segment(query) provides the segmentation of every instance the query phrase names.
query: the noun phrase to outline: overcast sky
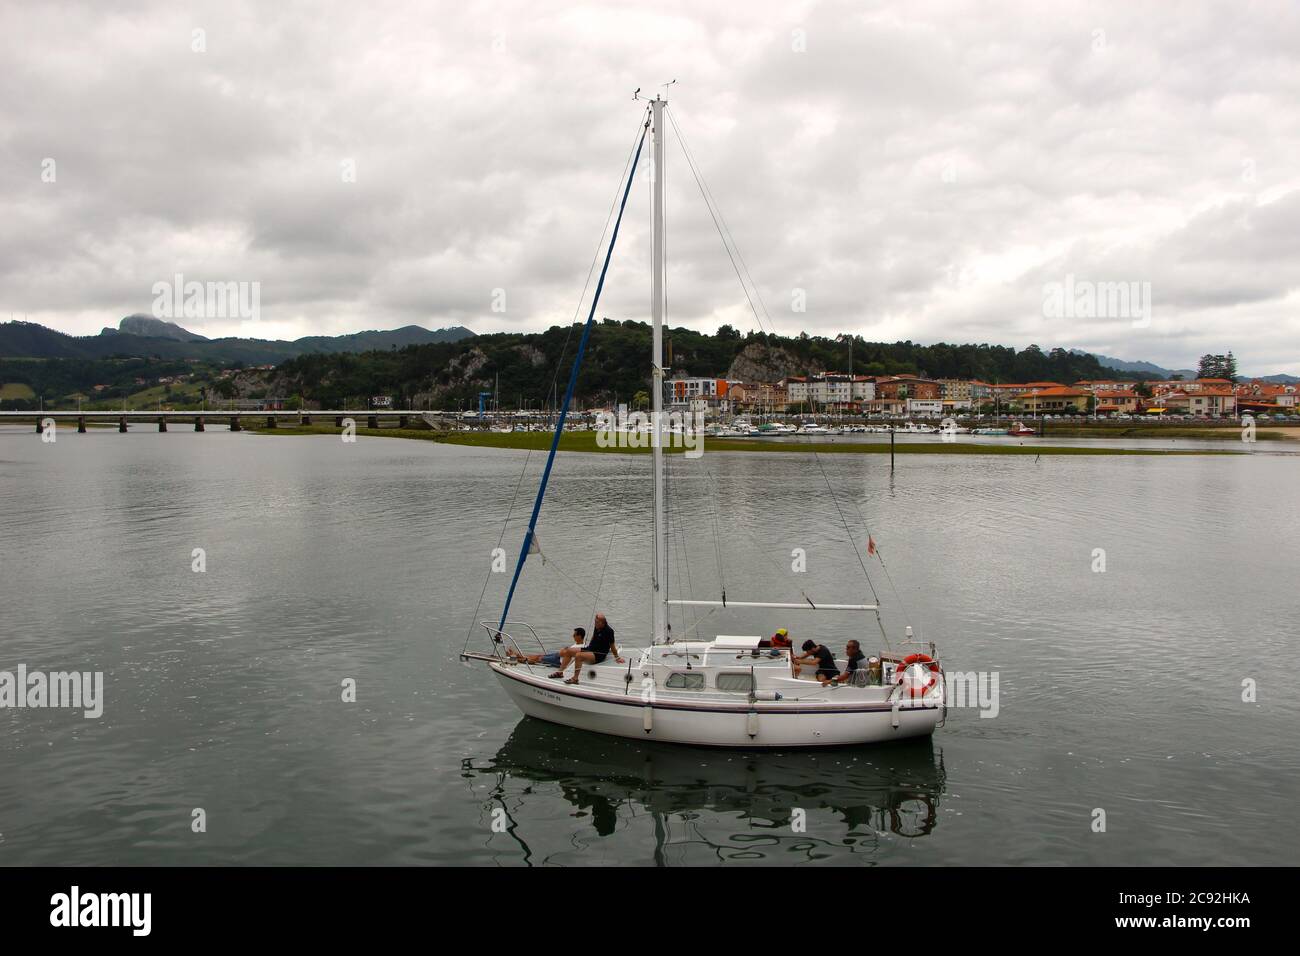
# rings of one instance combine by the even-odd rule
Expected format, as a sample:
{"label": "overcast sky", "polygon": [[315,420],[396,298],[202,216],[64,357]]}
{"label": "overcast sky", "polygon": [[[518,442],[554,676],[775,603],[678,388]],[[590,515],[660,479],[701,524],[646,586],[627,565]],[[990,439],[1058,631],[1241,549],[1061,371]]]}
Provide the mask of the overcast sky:
{"label": "overcast sky", "polygon": [[[612,3],[58,3],[0,5],[0,319],[24,317],[74,334],[94,333],[129,313],[152,311],[157,281],[259,282],[260,316],[180,319],[200,334],[290,338],[407,325],[465,325],[477,331],[536,330],[571,320],[642,111],[631,95],[677,78],[668,93],[672,111],[739,244],[767,310],[761,327],[788,334],[856,332],[870,339],[1054,345],[1187,367],[1203,352],[1234,350],[1245,373],[1300,372],[1300,6],[1295,3],[988,2]],[[701,328],[759,328],[675,140],[668,147],[669,322]],[[642,164],[599,315],[648,319],[648,180]],[[1059,314],[1045,304],[1068,280],[1074,290],[1099,282],[1150,283],[1150,314]]]}

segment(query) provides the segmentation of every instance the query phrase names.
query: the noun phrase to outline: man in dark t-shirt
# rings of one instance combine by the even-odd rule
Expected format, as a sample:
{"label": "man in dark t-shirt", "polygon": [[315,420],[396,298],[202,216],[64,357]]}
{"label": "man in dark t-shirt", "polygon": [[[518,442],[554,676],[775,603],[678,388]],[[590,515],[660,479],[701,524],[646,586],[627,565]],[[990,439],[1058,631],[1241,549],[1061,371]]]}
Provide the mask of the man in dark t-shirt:
{"label": "man in dark t-shirt", "polygon": [[839,671],[832,652],[826,647],[807,639],[802,646],[803,655],[793,660],[794,675],[798,677],[803,663],[817,663],[815,675],[824,686],[839,676]]}
{"label": "man in dark t-shirt", "polygon": [[866,656],[861,652],[859,642],[855,640],[849,640],[846,645],[847,668],[845,672],[833,680],[838,683],[851,682]]}
{"label": "man in dark t-shirt", "polygon": [[570,662],[574,662],[574,674],[564,683],[577,685],[580,681],[581,667],[585,664],[598,664],[604,661],[609,653],[613,653],[618,664],[624,663],[614,643],[614,632],[607,622],[605,615],[598,613],[595,617],[595,625],[590,639],[584,647],[568,647],[560,650],[560,665],[558,670],[549,676],[553,678],[562,678]]}

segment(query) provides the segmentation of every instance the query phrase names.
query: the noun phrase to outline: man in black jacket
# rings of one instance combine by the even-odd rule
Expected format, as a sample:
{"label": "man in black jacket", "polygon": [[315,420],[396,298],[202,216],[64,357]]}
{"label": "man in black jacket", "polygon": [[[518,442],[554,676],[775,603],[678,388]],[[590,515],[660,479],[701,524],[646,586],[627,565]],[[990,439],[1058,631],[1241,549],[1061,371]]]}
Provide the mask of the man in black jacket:
{"label": "man in black jacket", "polygon": [[595,615],[595,625],[589,642],[583,647],[566,647],[560,651],[560,665],[558,670],[549,676],[556,679],[562,678],[570,662],[574,663],[574,675],[564,683],[576,685],[580,682],[581,668],[584,664],[598,664],[604,661],[609,653],[613,653],[617,663],[624,663],[614,643],[614,633],[602,612]]}

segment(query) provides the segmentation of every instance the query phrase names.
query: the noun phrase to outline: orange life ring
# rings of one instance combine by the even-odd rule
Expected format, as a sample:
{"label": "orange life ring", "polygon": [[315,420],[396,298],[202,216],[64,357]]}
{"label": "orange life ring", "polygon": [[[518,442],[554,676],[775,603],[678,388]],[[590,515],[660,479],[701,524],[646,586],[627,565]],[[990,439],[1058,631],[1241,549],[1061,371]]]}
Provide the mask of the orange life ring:
{"label": "orange life ring", "polygon": [[908,656],[897,666],[895,684],[901,686],[907,669],[913,664],[927,665],[930,672],[929,681],[923,685],[914,682],[906,691],[911,698],[922,697],[932,689],[938,681],[936,675],[940,669],[938,663],[932,658],[925,654],[917,653]]}

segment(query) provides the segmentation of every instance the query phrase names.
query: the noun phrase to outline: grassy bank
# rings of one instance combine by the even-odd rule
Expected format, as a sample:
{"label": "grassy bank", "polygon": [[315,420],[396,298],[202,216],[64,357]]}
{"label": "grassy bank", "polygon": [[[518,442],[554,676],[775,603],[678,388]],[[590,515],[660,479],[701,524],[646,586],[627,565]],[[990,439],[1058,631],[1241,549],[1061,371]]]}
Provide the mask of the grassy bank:
{"label": "grassy bank", "polygon": [[[1047,424],[1044,437],[1070,438],[1172,439],[1219,440],[1241,442],[1241,429],[1239,425],[1208,427],[1165,425],[1094,425],[1080,426]],[[1287,428],[1258,428],[1256,434],[1257,440],[1283,440],[1294,436]]]}
{"label": "grassy bank", "polygon": [[[965,442],[944,442],[936,439],[932,442],[897,442],[894,449],[897,454],[1016,455],[1228,455],[1244,453],[1238,450],[1144,449],[1093,447],[1080,448],[1040,444],[1040,439],[1026,439],[1023,444],[976,444]],[[551,434],[538,432],[442,432],[425,429],[357,428],[357,436],[403,438],[434,441],[471,447],[546,450],[550,448]],[[812,442],[781,440],[705,438],[704,449],[710,451],[845,454],[889,454],[890,442],[862,442],[846,440]],[[649,453],[649,449],[602,448],[597,445],[595,432],[567,432],[561,437],[560,451],[593,453]],[[245,429],[264,434],[295,435],[338,435],[339,429],[332,425],[315,424],[308,426],[282,426],[272,429],[261,427]]]}

